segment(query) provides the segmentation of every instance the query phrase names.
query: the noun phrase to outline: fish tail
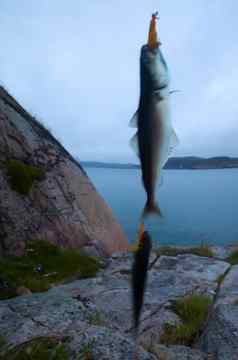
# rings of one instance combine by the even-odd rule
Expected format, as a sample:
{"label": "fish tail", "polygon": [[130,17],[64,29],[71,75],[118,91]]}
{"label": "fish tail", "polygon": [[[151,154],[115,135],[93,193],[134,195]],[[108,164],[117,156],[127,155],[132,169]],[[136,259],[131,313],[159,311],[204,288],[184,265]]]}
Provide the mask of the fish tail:
{"label": "fish tail", "polygon": [[142,215],[142,219],[144,219],[150,215],[156,215],[160,217],[162,217],[163,216],[158,204],[152,201],[147,201],[144,208]]}

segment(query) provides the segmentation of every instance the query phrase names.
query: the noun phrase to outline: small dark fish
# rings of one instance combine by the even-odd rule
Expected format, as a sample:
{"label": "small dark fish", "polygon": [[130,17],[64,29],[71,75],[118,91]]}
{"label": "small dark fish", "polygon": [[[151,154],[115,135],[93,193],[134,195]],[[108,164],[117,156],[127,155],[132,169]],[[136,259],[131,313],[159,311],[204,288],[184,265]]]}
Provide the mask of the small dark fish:
{"label": "small dark fish", "polygon": [[141,311],[142,309],[146,284],[148,266],[149,262],[149,258],[152,246],[150,236],[148,232],[144,231],[144,227],[142,223],[139,233],[139,243],[138,248],[134,255],[134,260],[132,270],[132,290],[133,310],[134,328],[135,332],[135,336],[137,336],[138,329]]}
{"label": "small dark fish", "polygon": [[170,101],[169,74],[167,65],[160,48],[161,43],[157,36],[156,29],[156,18],[157,14],[154,14],[151,21],[148,41],[147,45],[142,46],[140,60],[140,97],[138,110],[133,117],[130,123],[131,127],[137,127],[137,132],[131,140],[131,145],[136,151],[140,159],[141,164],[143,185],[147,194],[147,201],[144,209],[143,218],[148,214],[153,213],[161,216],[161,212],[155,198],[156,186],[161,180],[161,172],[163,167],[171,154],[172,149],[177,145],[178,139],[172,126],[170,115]]}

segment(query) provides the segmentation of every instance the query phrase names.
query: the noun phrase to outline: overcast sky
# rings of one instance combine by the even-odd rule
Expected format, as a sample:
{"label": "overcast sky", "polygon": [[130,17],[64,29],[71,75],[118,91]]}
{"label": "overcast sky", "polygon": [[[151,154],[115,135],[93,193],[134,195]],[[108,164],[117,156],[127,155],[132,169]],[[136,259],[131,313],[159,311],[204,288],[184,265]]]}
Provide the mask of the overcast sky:
{"label": "overcast sky", "polygon": [[180,89],[181,93],[172,94],[172,120],[181,143],[173,155],[187,155],[208,156],[225,155],[238,156],[238,6],[238,2],[234,0],[179,0],[148,0],[144,1],[112,0],[0,0],[0,81],[23,106],[46,124],[69,151],[83,160],[134,162],[136,158],[128,144],[134,130],[128,127],[128,122],[138,106],[139,88],[139,55],[141,45],[146,42],[151,13],[158,9],[160,17],[158,30],[162,43],[162,50],[170,68],[172,89]]}

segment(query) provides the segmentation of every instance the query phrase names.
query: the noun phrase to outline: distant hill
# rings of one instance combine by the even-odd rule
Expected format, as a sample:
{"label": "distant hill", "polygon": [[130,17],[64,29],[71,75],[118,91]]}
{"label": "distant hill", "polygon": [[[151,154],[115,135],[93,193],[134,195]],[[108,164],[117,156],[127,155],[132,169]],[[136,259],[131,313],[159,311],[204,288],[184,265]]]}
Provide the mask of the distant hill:
{"label": "distant hill", "polygon": [[238,168],[238,158],[234,158],[222,156],[218,157],[206,158],[194,157],[190,156],[192,157],[174,157],[169,159],[165,166],[166,169],[217,169],[234,168]]}
{"label": "distant hill", "polygon": [[[167,169],[195,169],[193,170],[200,169],[219,169],[234,168],[238,168],[238,158],[226,157],[224,156],[208,158],[205,158],[190,156],[188,157],[171,157],[166,164],[164,168]],[[81,163],[84,167],[99,168],[104,168],[127,169],[136,169],[140,168],[140,165],[136,164],[109,163],[90,161],[81,161]]]}
{"label": "distant hill", "polygon": [[124,169],[136,169],[140,168],[140,165],[134,164],[127,163],[129,164],[123,163],[109,163],[90,161],[80,161],[80,162],[83,167],[98,168],[107,168]]}

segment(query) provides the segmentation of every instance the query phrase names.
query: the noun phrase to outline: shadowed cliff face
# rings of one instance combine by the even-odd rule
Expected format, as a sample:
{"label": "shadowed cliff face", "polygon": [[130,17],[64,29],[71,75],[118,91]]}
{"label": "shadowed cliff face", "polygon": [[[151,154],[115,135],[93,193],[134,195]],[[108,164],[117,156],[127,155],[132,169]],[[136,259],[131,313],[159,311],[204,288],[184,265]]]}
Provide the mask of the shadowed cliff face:
{"label": "shadowed cliff face", "polygon": [[122,230],[114,218],[110,210],[96,191],[87,175],[80,165],[47,130],[25,111],[4,89],[0,86],[0,254],[10,253],[19,255],[24,251],[26,240],[42,239],[51,241],[61,246],[76,248],[86,245],[92,245],[105,254],[110,254],[115,251],[127,249],[127,240]]}

